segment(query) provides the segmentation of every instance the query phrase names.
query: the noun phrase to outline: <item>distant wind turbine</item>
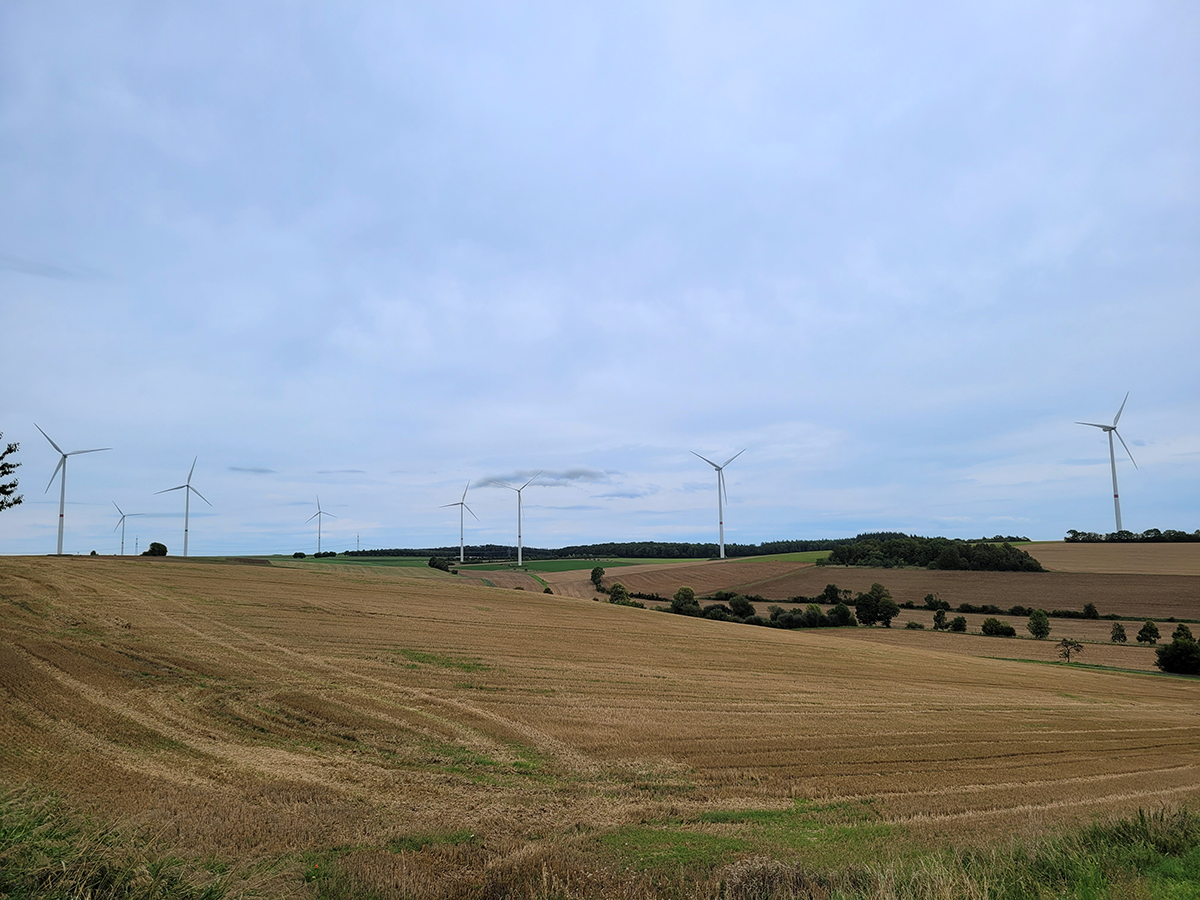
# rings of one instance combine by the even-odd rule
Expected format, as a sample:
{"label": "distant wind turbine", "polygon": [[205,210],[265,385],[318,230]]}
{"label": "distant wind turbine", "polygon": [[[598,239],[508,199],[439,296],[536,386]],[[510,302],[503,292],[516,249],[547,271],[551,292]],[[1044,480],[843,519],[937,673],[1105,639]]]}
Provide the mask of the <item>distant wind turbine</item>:
{"label": "distant wind turbine", "polygon": [[330,513],[323,511],[320,504],[319,495],[317,495],[317,503],[318,511],[306,521],[312,521],[312,519],[316,518],[318,522],[318,555],[321,551],[321,516],[328,516],[336,519],[337,517]]}
{"label": "distant wind turbine", "polygon": [[120,555],[124,556],[125,530],[125,521],[127,517],[140,516],[145,515],[141,513],[125,514],[115,502],[113,501],[115,507],[120,515],[118,525],[114,527],[114,532],[117,526],[121,528],[121,548]]}
{"label": "distant wind turbine", "polygon": [[63,555],[63,543],[65,500],[65,484],[67,457],[75,455],[109,450],[113,448],[100,448],[65,452],[35,423],[37,428],[60,455],[60,459],[49,481],[45,492],[47,492],[61,469],[60,507],[58,521],[57,555]]}
{"label": "distant wind turbine", "polygon": [[493,484],[507,488],[516,492],[518,499],[517,519],[518,527],[518,567],[523,566],[522,545],[522,499],[521,492],[534,480],[542,474],[542,469],[518,489],[506,483],[492,480]]}
{"label": "distant wind turbine", "polygon": [[1115,454],[1113,438],[1114,433],[1122,444],[1135,468],[1138,468],[1135,460],[1117,429],[1117,425],[1129,396],[1128,391],[1111,425],[1082,422],[1075,423],[1099,428],[1107,434],[1110,453],[1110,461],[1112,477],[1116,527],[1119,533],[1122,529],[1122,525],[1117,478],[1117,472],[1115,464]]}
{"label": "distant wind turbine", "polygon": [[464,518],[463,511],[470,512],[474,518],[478,521],[478,517],[474,513],[465,503],[465,498],[471,481],[468,481],[461,498],[459,502],[443,505],[438,508],[446,508],[456,506],[460,507],[460,556],[459,561],[461,565],[464,561]]}
{"label": "distant wind turbine", "polygon": [[154,493],[159,494],[180,490],[185,490],[185,518],[184,541],[183,557],[187,558],[188,552],[188,535],[190,504],[190,494],[194,493],[208,505],[212,505],[199,491],[190,485],[190,481],[199,456],[195,457],[186,482],[181,485]]}
{"label": "distant wind turbine", "polygon": [[723,531],[723,499],[727,503],[727,494],[723,472],[724,468],[744,452],[745,448],[719,465],[691,450],[692,453],[716,469],[718,485],[719,552],[720,559],[725,559],[725,549]]}

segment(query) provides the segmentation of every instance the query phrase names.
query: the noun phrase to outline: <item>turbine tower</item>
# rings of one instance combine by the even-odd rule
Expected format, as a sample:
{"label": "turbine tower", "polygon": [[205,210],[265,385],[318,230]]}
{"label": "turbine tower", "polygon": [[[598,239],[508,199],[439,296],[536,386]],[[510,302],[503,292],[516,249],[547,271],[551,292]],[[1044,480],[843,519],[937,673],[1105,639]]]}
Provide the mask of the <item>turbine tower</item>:
{"label": "turbine tower", "polygon": [[474,513],[465,503],[465,497],[471,481],[468,481],[461,498],[459,502],[443,505],[438,508],[444,508],[456,506],[460,507],[460,554],[459,561],[461,565],[464,561],[464,519],[463,510],[471,513],[474,518],[478,521],[478,517]]}
{"label": "turbine tower", "polygon": [[1117,425],[1129,396],[1128,391],[1111,425],[1082,422],[1077,423],[1099,428],[1107,434],[1110,453],[1110,461],[1112,477],[1116,527],[1117,532],[1123,531],[1122,526],[1114,448],[1113,435],[1115,434],[1137,469],[1137,464],[1123,439],[1117,430]]}
{"label": "turbine tower", "polygon": [[732,461],[745,452],[745,448],[719,465],[691,450],[692,453],[716,469],[718,485],[719,553],[721,559],[725,559],[725,552],[723,530],[723,498],[727,503],[727,494],[723,471]]}
{"label": "turbine tower", "polygon": [[125,530],[125,519],[132,516],[140,516],[144,513],[125,514],[115,502],[113,501],[115,507],[120,515],[118,525],[114,527],[114,532],[117,526],[121,528],[121,548],[120,555],[124,556]]}
{"label": "turbine tower", "polygon": [[491,483],[507,488],[516,492],[518,499],[517,519],[518,529],[518,567],[523,566],[522,529],[522,503],[521,492],[541,474],[543,470],[538,470],[540,471],[519,488],[516,488],[506,483],[498,481],[493,481]]}
{"label": "turbine tower", "polygon": [[45,492],[47,492],[61,469],[60,507],[58,521],[57,555],[63,555],[63,543],[65,500],[65,482],[67,458],[73,455],[109,450],[113,448],[100,448],[65,452],[35,423],[37,428],[60,455],[60,459],[49,481]]}
{"label": "turbine tower", "polygon": [[208,505],[212,505],[199,491],[190,485],[190,481],[199,456],[195,457],[186,482],[181,485],[155,493],[160,494],[178,490],[185,490],[185,520],[183,557],[186,558],[188,554],[188,528],[190,508],[190,494],[194,493]]}
{"label": "turbine tower", "polygon": [[306,521],[310,522],[314,518],[316,518],[318,522],[318,555],[321,551],[321,516],[328,516],[336,519],[337,517],[330,513],[323,511],[320,504],[319,495],[317,495],[317,503],[318,511]]}

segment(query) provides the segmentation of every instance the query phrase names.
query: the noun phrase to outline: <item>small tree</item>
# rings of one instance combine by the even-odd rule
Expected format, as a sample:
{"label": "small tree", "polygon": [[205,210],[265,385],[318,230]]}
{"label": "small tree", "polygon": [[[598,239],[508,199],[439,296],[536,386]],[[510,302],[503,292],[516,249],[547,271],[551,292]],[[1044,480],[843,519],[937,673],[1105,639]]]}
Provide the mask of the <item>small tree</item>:
{"label": "small tree", "polygon": [[1057,646],[1059,655],[1069,663],[1071,659],[1071,653],[1082,653],[1082,644],[1078,641],[1064,637]]}
{"label": "small tree", "polygon": [[1037,639],[1044,639],[1049,636],[1051,629],[1049,615],[1045,610],[1037,609],[1029,617],[1027,628],[1032,635]]}
{"label": "small tree", "polygon": [[1123,624],[1119,622],[1114,622],[1110,634],[1110,641],[1116,643],[1121,643],[1123,644],[1127,642],[1127,635]]}
{"label": "small tree", "polygon": [[756,615],[756,610],[752,603],[745,597],[741,595],[736,595],[728,599],[728,606],[735,615],[744,619],[749,618]]}
{"label": "small tree", "polygon": [[934,631],[942,631],[947,630],[949,626],[946,617],[946,609],[939,608],[934,612],[933,627]]}
{"label": "small tree", "polygon": [[9,442],[0,453],[0,511],[16,506],[23,502],[23,496],[15,493],[18,486],[18,479],[14,477],[9,481],[4,481],[12,475],[21,463],[6,458],[19,451],[19,442]]}
{"label": "small tree", "polygon": [[1147,620],[1136,636],[1137,641],[1140,643],[1156,644],[1160,636],[1159,629],[1153,621]]}
{"label": "small tree", "polygon": [[167,546],[159,542],[151,542],[147,550],[140,555],[153,557],[160,556],[166,556],[168,552]]}
{"label": "small tree", "polygon": [[1083,618],[1088,619],[1099,619],[1099,613],[1097,608],[1093,602],[1087,602],[1083,609]]}
{"label": "small tree", "polygon": [[680,587],[675,593],[672,600],[670,609],[673,613],[691,616],[701,616],[701,610],[693,589],[689,587]]}
{"label": "small tree", "polygon": [[949,630],[956,633],[965,633],[967,630],[967,621],[965,616],[956,616],[950,623]]}
{"label": "small tree", "polygon": [[[432,556],[428,562],[428,566],[448,573],[450,568],[448,560],[437,556]],[[336,555],[336,552],[330,552],[329,555]]]}
{"label": "small tree", "polygon": [[618,604],[618,605],[627,603],[630,598],[628,590],[621,582],[616,582],[610,587],[609,594],[609,599],[610,603]]}
{"label": "small tree", "polygon": [[1015,637],[1017,631],[1012,626],[993,617],[989,617],[983,621],[981,630],[984,635],[991,636]]}
{"label": "small tree", "polygon": [[829,612],[827,616],[831,627],[850,627],[858,625],[854,614],[850,609],[848,605],[843,602],[838,602]]}
{"label": "small tree", "polygon": [[591,570],[591,580],[598,591],[601,587],[602,579],[605,573],[604,568],[597,566]]}
{"label": "small tree", "polygon": [[870,590],[866,593],[859,593],[855,601],[855,612],[858,620],[861,624],[869,626],[880,620],[888,627],[892,618],[899,614],[899,608],[885,587],[878,583],[873,583]]}

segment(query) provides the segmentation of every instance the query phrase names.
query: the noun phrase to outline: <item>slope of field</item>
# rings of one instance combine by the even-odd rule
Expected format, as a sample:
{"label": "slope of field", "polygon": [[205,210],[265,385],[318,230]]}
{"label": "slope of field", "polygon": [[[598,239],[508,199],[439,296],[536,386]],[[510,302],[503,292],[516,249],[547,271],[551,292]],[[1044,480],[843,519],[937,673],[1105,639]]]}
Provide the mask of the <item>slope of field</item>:
{"label": "slope of field", "polygon": [[[763,584],[789,577],[805,569],[812,567],[812,563],[774,557],[756,558],[749,558],[673,563],[656,563],[628,565],[606,571],[603,583],[607,587],[618,581],[631,591],[670,598],[680,586],[690,586],[699,596],[721,590],[733,590],[746,593],[759,593]],[[572,570],[541,575],[557,594],[589,599],[597,595],[590,578],[590,570]]]}
{"label": "slope of field", "polygon": [[[135,559],[0,559],[0,783],[51,788],[74,803],[149,826],[183,853],[252,861],[285,859],[272,895],[305,895],[298,876],[307,853],[338,851],[364,891],[467,877],[517,865],[598,868],[610,836],[673,821],[700,842],[732,833],[727,826],[696,824],[704,810],[787,809],[798,799],[850,811],[880,825],[964,843],[1032,831],[1103,813],[1200,798],[1200,682],[980,658],[874,637],[880,630],[787,632],[692,619],[523,591],[479,587],[440,573],[365,567],[262,567]],[[820,860],[839,830],[824,838],[786,838],[790,858]],[[726,852],[755,855],[761,847],[734,842]]]}
{"label": "slope of field", "polygon": [[1046,542],[1021,546],[1047,569],[1056,572],[1114,574],[1144,574],[1200,576],[1200,543],[1086,543]]}

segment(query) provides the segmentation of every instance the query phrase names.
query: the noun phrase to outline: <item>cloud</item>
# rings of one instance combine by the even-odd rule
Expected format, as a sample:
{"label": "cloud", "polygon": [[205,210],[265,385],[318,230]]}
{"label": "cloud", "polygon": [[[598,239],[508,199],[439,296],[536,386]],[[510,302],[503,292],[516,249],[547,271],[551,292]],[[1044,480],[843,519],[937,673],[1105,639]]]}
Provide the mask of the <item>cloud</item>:
{"label": "cloud", "polygon": [[321,470],[316,473],[320,475],[343,474],[366,474],[365,470],[357,469],[341,469],[337,470]]}
{"label": "cloud", "polygon": [[228,469],[229,471],[260,475],[271,474],[278,474],[277,470],[259,467],[251,467],[229,466]]}
{"label": "cloud", "polygon": [[0,269],[5,269],[32,276],[61,280],[85,281],[95,279],[100,273],[87,268],[72,268],[29,260],[7,254],[0,253]]}

